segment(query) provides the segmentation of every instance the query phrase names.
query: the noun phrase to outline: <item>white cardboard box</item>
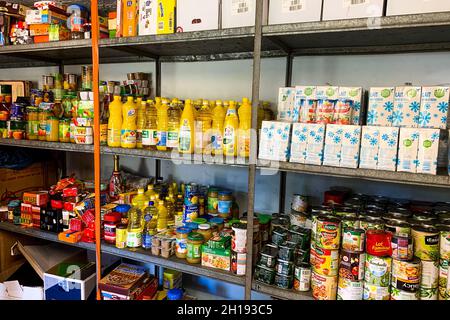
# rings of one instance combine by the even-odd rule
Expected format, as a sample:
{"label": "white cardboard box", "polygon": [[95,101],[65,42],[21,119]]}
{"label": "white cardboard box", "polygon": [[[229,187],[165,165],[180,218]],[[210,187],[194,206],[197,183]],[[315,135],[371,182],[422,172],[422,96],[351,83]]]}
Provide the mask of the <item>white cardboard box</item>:
{"label": "white cardboard box", "polygon": [[291,123],[282,122],[278,121],[263,121],[262,124],[260,139],[259,156],[260,159],[278,161],[289,161],[290,145],[290,139]]}
{"label": "white cardboard box", "polygon": [[177,27],[176,32],[188,32],[206,30],[214,30],[219,29],[219,18],[220,0],[183,0],[177,2],[177,6],[176,10],[177,16],[176,15]]}
{"label": "white cardboard box", "polygon": [[392,116],[392,126],[415,128],[418,127],[420,107],[421,103],[421,92],[422,88],[414,86],[404,86],[402,87],[396,87],[395,89],[394,108]]}
{"label": "white cardboard box", "polygon": [[359,167],[365,169],[377,169],[378,157],[379,149],[380,131],[380,127],[370,126],[363,126],[362,129],[361,143],[360,156],[360,160]]}
{"label": "white cardboard box", "polygon": [[316,86],[296,86],[295,88],[294,111],[299,113],[298,119],[293,121],[299,121],[303,123],[315,123],[316,115],[316,105],[317,107],[316,98]]}
{"label": "white cardboard box", "polygon": [[[362,105],[363,91],[362,87],[339,87],[339,101],[336,108],[334,118],[337,124],[345,124],[360,125],[361,123]],[[347,106],[347,101],[351,101],[351,107],[348,114],[345,109],[344,111],[341,106]],[[345,113],[341,115],[342,111]],[[347,107],[343,108],[347,109]]]}
{"label": "white cardboard box", "polygon": [[420,131],[422,129],[412,128],[401,128],[400,131],[398,160],[397,171],[402,172],[408,172],[417,173],[417,164],[419,143]]}
{"label": "white cardboard box", "polygon": [[387,16],[398,15],[414,14],[427,13],[439,12],[450,11],[450,1],[444,0],[389,0],[387,2]]}
{"label": "white cardboard box", "polygon": [[[222,29],[231,28],[253,26],[255,25],[256,1],[258,0],[222,0]],[[263,8],[263,25],[267,25],[268,11],[268,0],[259,0],[257,1],[263,1],[264,10]]]}
{"label": "white cardboard box", "polygon": [[398,158],[398,151],[399,127],[379,127],[380,135],[380,139],[378,156],[378,160],[377,169],[380,170],[392,171],[396,171],[396,169]]}
{"label": "white cardboard box", "polygon": [[342,125],[343,131],[341,152],[340,167],[353,168],[358,168],[359,161],[359,157],[361,138],[361,126],[357,125]]}
{"label": "white cardboard box", "polygon": [[309,124],[303,123],[293,123],[292,134],[291,147],[290,158],[289,162],[300,163],[304,164],[306,160],[307,141],[309,133]]}
{"label": "white cardboard box", "polygon": [[417,168],[417,173],[420,173],[436,175],[437,171],[437,163],[439,148],[440,133],[440,129],[419,129],[419,140]]}
{"label": "white cardboard box", "polygon": [[369,100],[367,114],[367,125],[386,126],[392,126],[392,116],[394,108],[395,87],[371,87],[369,93]]}
{"label": "white cardboard box", "polygon": [[419,119],[419,128],[428,128],[445,129],[447,128],[449,108],[450,92],[450,87],[422,87],[422,96]]}
{"label": "white cardboard box", "polygon": [[148,35],[157,35],[157,0],[139,0],[139,11],[138,34],[139,36]]}
{"label": "white cardboard box", "polygon": [[343,129],[343,125],[328,124],[326,128],[326,134],[324,152],[323,165],[339,167],[340,165],[342,145],[343,134],[344,130]]}
{"label": "white cardboard box", "polygon": [[307,146],[305,163],[308,164],[318,165],[322,165],[323,159],[325,138],[326,126],[325,124],[307,124],[308,126]]}
{"label": "white cardboard box", "polygon": [[[290,87],[283,87],[279,88],[277,120],[289,122],[293,122],[295,118],[294,110],[295,94],[295,89]],[[297,122],[298,120],[298,114],[297,116]]]}
{"label": "white cardboard box", "polygon": [[322,1],[314,0],[270,0],[269,7],[269,16],[268,20],[270,25],[292,23],[319,21],[321,20],[322,8]]}
{"label": "white cardboard box", "polygon": [[324,0],[323,7],[323,16],[322,20],[332,20],[349,19],[360,18],[379,17],[383,16],[384,12],[384,0]]}

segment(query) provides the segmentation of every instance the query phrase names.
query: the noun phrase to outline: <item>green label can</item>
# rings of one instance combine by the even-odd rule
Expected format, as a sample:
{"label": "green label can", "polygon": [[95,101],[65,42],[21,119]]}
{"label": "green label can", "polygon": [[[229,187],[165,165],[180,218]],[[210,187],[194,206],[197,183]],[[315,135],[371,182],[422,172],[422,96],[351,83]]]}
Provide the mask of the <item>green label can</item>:
{"label": "green label can", "polygon": [[392,264],[392,258],[388,257],[378,257],[367,254],[365,264],[365,283],[383,287],[389,287],[390,283],[391,272]]}

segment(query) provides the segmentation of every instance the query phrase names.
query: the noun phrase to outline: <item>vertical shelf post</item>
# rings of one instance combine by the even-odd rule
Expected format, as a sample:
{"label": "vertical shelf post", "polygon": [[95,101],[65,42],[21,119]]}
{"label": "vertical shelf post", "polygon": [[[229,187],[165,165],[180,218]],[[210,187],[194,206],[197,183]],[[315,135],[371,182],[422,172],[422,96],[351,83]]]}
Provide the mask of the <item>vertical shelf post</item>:
{"label": "vertical shelf post", "polygon": [[255,33],[254,40],[253,66],[252,89],[252,106],[250,152],[249,163],[248,186],[248,201],[247,216],[248,220],[247,225],[247,251],[245,283],[245,300],[251,300],[253,265],[253,226],[254,212],[255,190],[256,167],[257,161],[257,132],[258,128],[257,117],[259,102],[260,84],[261,62],[262,29],[263,9],[263,1],[256,1]]}

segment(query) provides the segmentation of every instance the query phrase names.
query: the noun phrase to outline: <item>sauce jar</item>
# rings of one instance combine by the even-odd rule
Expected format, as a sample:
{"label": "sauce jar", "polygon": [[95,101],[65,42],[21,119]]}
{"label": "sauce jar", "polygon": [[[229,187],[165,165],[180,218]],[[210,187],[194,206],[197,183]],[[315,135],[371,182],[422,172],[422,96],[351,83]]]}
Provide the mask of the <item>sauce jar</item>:
{"label": "sauce jar", "polygon": [[105,242],[112,244],[116,244],[116,231],[117,225],[119,225],[121,221],[121,214],[117,212],[112,212],[104,215],[104,238]]}
{"label": "sauce jar", "polygon": [[218,206],[218,189],[213,187],[210,187],[208,191],[207,211],[207,213],[211,215],[215,215],[217,214]]}
{"label": "sauce jar", "polygon": [[193,264],[198,264],[201,262],[201,258],[202,254],[201,247],[204,241],[204,237],[200,234],[196,232],[193,232],[188,235],[187,248],[187,252],[186,259],[188,263]]}
{"label": "sauce jar", "polygon": [[8,220],[8,208],[7,206],[4,206],[0,207],[0,221],[5,222],[9,221]]}
{"label": "sauce jar", "polygon": [[210,219],[209,223],[210,221],[211,226],[217,226],[218,232],[220,232],[224,227],[224,220],[223,218],[215,217],[211,219]]}
{"label": "sauce jar", "polygon": [[206,223],[204,224],[200,224],[198,229],[197,232],[198,233],[202,235],[203,235],[205,243],[209,241],[209,240],[212,236],[212,230],[210,225]]}
{"label": "sauce jar", "polygon": [[51,112],[48,110],[39,109],[39,117],[38,115],[39,120],[38,139],[38,140],[42,141],[46,141],[47,138],[46,135],[47,118],[50,116],[51,116]]}
{"label": "sauce jar", "polygon": [[36,140],[38,139],[39,119],[39,115],[38,108],[36,107],[31,107],[31,106],[26,108],[27,112],[27,139],[30,140]]}
{"label": "sauce jar", "polygon": [[53,142],[58,142],[59,140],[59,120],[57,117],[53,116],[49,116],[47,119],[46,124],[46,141]]}
{"label": "sauce jar", "polygon": [[207,219],[203,218],[195,218],[192,222],[198,225],[198,226],[202,224],[206,224],[207,223]]}
{"label": "sauce jar", "polygon": [[180,227],[176,229],[176,247],[175,254],[176,252],[176,257],[182,259],[186,259],[187,253],[187,246],[188,236],[191,231],[189,228],[185,227]]}
{"label": "sauce jar", "polygon": [[229,218],[231,215],[231,210],[233,202],[232,192],[230,191],[220,191],[218,194],[218,213],[221,218]]}
{"label": "sauce jar", "polygon": [[62,119],[59,123],[59,142],[65,143],[69,143],[70,141],[70,119]]}
{"label": "sauce jar", "polygon": [[131,206],[126,204],[121,204],[123,205],[118,205],[114,210],[119,213],[121,214],[121,223],[125,225],[129,224],[128,223],[128,211],[130,210]]}
{"label": "sauce jar", "polygon": [[126,248],[127,234],[127,225],[123,224],[120,224],[116,226],[116,241],[115,243],[117,248],[122,249]]}

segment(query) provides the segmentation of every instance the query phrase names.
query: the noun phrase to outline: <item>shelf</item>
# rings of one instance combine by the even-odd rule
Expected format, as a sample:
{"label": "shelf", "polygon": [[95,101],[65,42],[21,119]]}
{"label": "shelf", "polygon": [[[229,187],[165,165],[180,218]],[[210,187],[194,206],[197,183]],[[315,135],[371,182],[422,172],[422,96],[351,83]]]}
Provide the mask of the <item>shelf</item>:
{"label": "shelf", "polygon": [[258,281],[254,280],[252,283],[252,289],[258,292],[269,295],[276,298],[286,300],[313,300],[312,293],[310,292],[300,292],[292,290],[288,290],[279,288],[273,285],[268,285]]}
{"label": "shelf", "polygon": [[306,174],[350,178],[395,183],[399,184],[420,185],[431,187],[450,188],[450,176],[445,172],[439,172],[438,175],[418,174],[402,172],[395,172],[379,170],[357,169],[313,165],[301,164],[286,162],[274,162],[263,160],[259,160],[257,168],[271,170],[278,170],[286,172],[302,173]]}
{"label": "shelf", "polygon": [[67,143],[52,142],[33,140],[24,140],[6,139],[0,138],[0,145],[7,146],[23,147],[26,148],[42,149],[58,151],[74,152],[87,153],[93,153],[93,145],[86,145]]}
{"label": "shelf", "polygon": [[[102,244],[102,253],[104,253],[145,263],[155,264],[163,267],[177,270],[186,273],[194,275],[208,277],[224,281],[235,284],[241,285],[245,285],[245,277],[235,275],[230,272],[189,264],[184,260],[173,257],[167,259],[151,255],[148,251],[141,249],[134,250],[130,249],[120,249],[108,244]],[[0,230],[12,232],[50,241],[94,251],[95,251],[95,244],[82,242],[76,243],[75,244],[59,241],[57,237],[57,234],[32,228],[26,228],[6,222],[0,222]]]}

